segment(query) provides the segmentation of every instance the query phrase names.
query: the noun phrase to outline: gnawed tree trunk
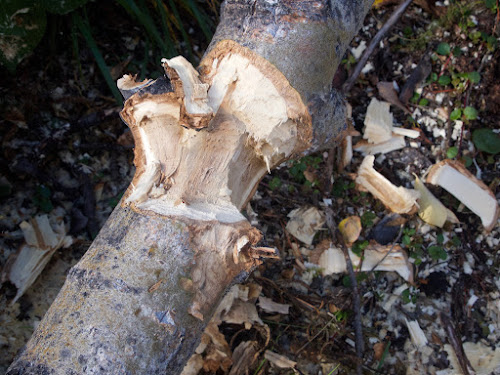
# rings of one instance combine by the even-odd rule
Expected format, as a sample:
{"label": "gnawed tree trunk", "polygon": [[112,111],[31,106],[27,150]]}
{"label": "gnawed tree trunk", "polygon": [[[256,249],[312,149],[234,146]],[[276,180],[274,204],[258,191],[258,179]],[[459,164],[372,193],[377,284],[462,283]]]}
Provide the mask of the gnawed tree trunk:
{"label": "gnawed tree trunk", "polygon": [[197,72],[182,56],[162,62],[169,78],[135,83],[129,75],[119,80],[119,87],[128,99],[121,114],[133,133],[136,144],[135,154],[136,174],[127,192],[84,257],[69,273],[65,285],[21,354],[10,367],[9,374],[179,374],[198,343],[201,333],[226,289],[233,283],[246,277],[263,257],[273,254],[269,249],[256,247],[261,234],[239,213],[252,196],[260,180],[271,168],[292,157],[330,145],[344,128],[344,109],[341,97],[330,88],[333,76],[348,44],[360,26],[372,0],[290,1],[226,1],[222,8],[221,21]]}

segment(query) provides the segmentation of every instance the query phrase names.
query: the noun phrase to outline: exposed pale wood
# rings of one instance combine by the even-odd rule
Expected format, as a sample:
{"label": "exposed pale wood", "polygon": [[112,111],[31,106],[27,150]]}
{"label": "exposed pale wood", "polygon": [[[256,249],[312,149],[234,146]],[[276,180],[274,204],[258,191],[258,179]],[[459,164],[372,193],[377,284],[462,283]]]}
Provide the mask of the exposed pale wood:
{"label": "exposed pale wood", "polygon": [[478,179],[459,162],[451,159],[446,159],[432,166],[427,176],[427,182],[442,187],[452,194],[473,212],[480,217],[485,230],[489,232],[496,226],[500,215],[500,207],[494,194],[482,181]]}
{"label": "exposed pale wood", "polygon": [[136,174],[124,197],[84,257],[70,272],[63,288],[24,350],[10,368],[8,374],[179,374],[199,343],[202,332],[227,288],[233,283],[244,279],[265,256],[277,256],[268,248],[256,246],[262,235],[239,213],[252,196],[261,178],[273,167],[294,156],[331,145],[345,126],[343,100],[331,87],[332,78],[347,45],[359,27],[371,1],[253,1],[234,0],[223,3],[220,25],[197,71],[180,57],[162,62],[168,77],[135,83],[132,76],[123,77],[117,84],[127,100],[121,115],[134,135]]}
{"label": "exposed pale wood", "polygon": [[358,175],[356,179],[356,183],[366,189],[378,199],[382,201],[383,204],[393,212],[398,213],[406,213],[415,212],[418,208],[416,200],[420,197],[418,191],[411,189],[407,189],[403,187],[398,187],[393,184],[381,174],[375,170],[373,166],[374,160],[374,155],[369,155],[364,158],[358,170]]}

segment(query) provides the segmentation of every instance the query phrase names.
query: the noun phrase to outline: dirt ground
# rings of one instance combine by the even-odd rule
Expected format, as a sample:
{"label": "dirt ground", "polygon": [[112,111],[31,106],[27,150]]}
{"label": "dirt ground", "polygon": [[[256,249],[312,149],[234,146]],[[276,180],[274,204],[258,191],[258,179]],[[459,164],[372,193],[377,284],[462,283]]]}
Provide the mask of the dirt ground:
{"label": "dirt ground", "polygon": [[[266,261],[253,275],[223,302],[229,309],[243,305],[237,320],[219,314],[220,324],[211,326],[192,365],[191,374],[248,374],[356,374],[356,314],[360,315],[364,341],[363,368],[364,374],[461,374],[460,346],[478,374],[500,374],[500,230],[497,222],[488,233],[479,217],[445,189],[427,184],[428,189],[459,219],[456,223],[447,222],[442,228],[427,224],[416,212],[393,216],[380,200],[357,186],[354,178],[365,156],[355,150],[351,163],[338,171],[337,149],[314,154],[281,166],[263,179],[245,214],[264,235],[263,245],[277,248],[282,259]],[[120,108],[102,79],[91,52],[81,40],[77,55],[64,18],[51,20],[56,24],[56,38],[49,31],[31,57],[21,63],[15,74],[0,70],[0,134],[2,146],[0,157],[0,270],[2,274],[0,297],[0,371],[5,371],[40,321],[64,281],[67,272],[85,252],[133,177],[133,140],[118,115]],[[499,4],[491,1],[445,1],[415,0],[377,46],[360,76],[345,97],[353,112],[349,122],[360,135],[353,138],[354,144],[362,139],[367,109],[373,98],[390,102],[394,126],[418,131],[418,138],[406,138],[404,148],[375,156],[375,169],[396,186],[412,189],[416,174],[422,180],[431,166],[445,159],[454,159],[485,184],[498,202],[500,198],[500,153],[498,149],[500,102]],[[150,77],[158,77],[161,67],[150,62],[141,65],[146,46],[141,39],[141,29],[111,2],[98,8],[89,2],[89,16],[99,11],[103,17],[95,17],[94,35],[115,79],[126,73],[141,71]],[[360,307],[355,306],[351,280],[347,273],[326,271],[324,258],[340,245],[323,220],[328,209],[334,211],[336,224],[355,216],[359,231],[350,248],[361,256],[371,245],[397,247],[404,256],[403,268],[413,270],[412,280],[397,272],[374,269],[357,273]],[[52,223],[60,223],[73,244],[57,250],[34,283],[14,302],[17,290],[6,273],[12,258],[25,241],[20,224],[46,214]],[[399,4],[398,0],[382,2],[370,12],[359,35],[355,37],[333,83],[340,88],[352,72],[363,51]],[[319,224],[308,245],[290,226],[294,210],[313,208]],[[207,43],[193,26],[191,33],[198,59]]]}

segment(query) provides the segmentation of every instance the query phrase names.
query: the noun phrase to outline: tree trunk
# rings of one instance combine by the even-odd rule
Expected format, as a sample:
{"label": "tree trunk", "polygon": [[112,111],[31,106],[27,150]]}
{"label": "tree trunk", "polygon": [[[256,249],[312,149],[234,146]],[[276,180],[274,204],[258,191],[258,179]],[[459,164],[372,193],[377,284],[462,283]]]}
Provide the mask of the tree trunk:
{"label": "tree trunk", "polygon": [[234,0],[223,3],[220,24],[197,72],[183,57],[162,61],[168,78],[136,83],[129,75],[120,79],[118,85],[127,100],[121,115],[134,134],[136,174],[128,190],[84,257],[69,273],[65,284],[25,348],[9,369],[9,374],[179,374],[197,345],[203,330],[226,289],[233,283],[246,277],[263,257],[275,255],[272,249],[256,247],[261,235],[240,213],[252,196],[260,180],[271,168],[295,156],[331,145],[345,127],[343,100],[331,87],[333,76],[348,44],[361,25],[372,0],[292,1]]}

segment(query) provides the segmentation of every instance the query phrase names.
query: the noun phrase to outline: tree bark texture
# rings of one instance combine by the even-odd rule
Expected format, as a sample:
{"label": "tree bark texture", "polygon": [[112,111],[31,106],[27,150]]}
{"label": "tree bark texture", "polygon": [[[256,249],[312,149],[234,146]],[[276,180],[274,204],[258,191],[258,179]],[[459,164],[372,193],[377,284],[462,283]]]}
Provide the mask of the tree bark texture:
{"label": "tree bark texture", "polygon": [[203,330],[224,293],[231,284],[245,278],[272,250],[256,246],[262,235],[252,227],[240,212],[251,198],[261,178],[273,167],[292,157],[328,146],[339,136],[345,124],[342,98],[330,88],[333,76],[348,44],[359,28],[372,0],[291,1],[225,1],[222,7],[220,25],[197,71],[181,57],[163,61],[167,78],[136,83],[131,77],[123,77],[118,85],[127,100],[121,115],[134,134],[136,174],[127,192],[81,261],[70,270],[65,285],[26,346],[8,370],[8,374],[179,374],[196,347]]}

